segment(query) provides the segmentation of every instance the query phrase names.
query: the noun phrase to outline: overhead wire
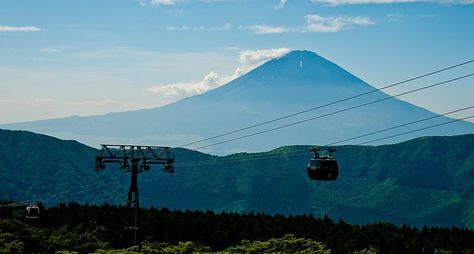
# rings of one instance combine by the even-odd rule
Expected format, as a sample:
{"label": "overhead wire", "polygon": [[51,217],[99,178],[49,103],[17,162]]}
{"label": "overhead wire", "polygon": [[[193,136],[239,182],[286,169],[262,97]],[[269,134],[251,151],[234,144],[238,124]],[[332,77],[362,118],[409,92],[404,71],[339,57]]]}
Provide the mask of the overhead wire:
{"label": "overhead wire", "polygon": [[[396,126],[358,136],[331,143],[323,146],[329,146],[338,143],[372,135],[402,127],[428,120],[474,108],[474,106],[469,106],[442,114],[426,118],[414,121]],[[204,161],[199,162],[195,163],[187,163],[175,164],[175,167],[198,166],[208,165],[233,162],[269,159],[282,156],[282,154],[271,154],[266,156],[259,156],[247,158],[239,158],[241,159],[233,158],[230,160]],[[384,137],[375,139],[357,144],[358,145],[364,145],[383,140],[408,134],[453,123],[471,118],[474,118],[474,115],[452,120],[450,121],[436,124],[396,134],[391,135]],[[97,186],[95,184],[91,184],[86,186],[81,186],[82,190],[77,191],[62,193],[58,193],[53,196],[60,196],[61,199],[82,193],[86,193],[100,188],[111,188],[110,184],[106,184]],[[283,154],[287,157],[292,157],[302,155],[312,154],[312,152],[307,151],[303,152],[296,152]]]}
{"label": "overhead wire", "polygon": [[387,139],[404,135],[420,131],[437,127],[444,125],[449,124],[460,121],[469,119],[474,117],[474,115],[471,115],[469,116],[457,119],[452,120],[447,122],[437,124],[425,127],[410,131],[403,132],[398,134],[391,135],[387,137],[380,138],[364,142],[357,144],[358,145],[362,145],[379,141]]}
{"label": "overhead wire", "polygon": [[341,99],[325,104],[283,116],[273,119],[252,125],[231,131],[220,134],[188,143],[178,146],[179,147],[184,147],[196,144],[237,133],[254,128],[265,125],[285,119],[289,118],[309,112],[319,109],[334,105],[360,97],[383,90],[416,80],[436,74],[468,64],[474,62],[474,59],[467,61],[440,69],[427,73],[420,75],[398,82],[376,89],[366,92],[358,94]]}
{"label": "overhead wire", "polygon": [[[225,163],[248,161],[268,159],[276,158],[283,156],[280,154],[272,154],[272,155],[256,157],[245,158],[229,160],[223,160],[209,161],[193,164],[187,164],[177,165],[176,167],[203,166],[207,165],[211,165]],[[395,137],[428,129],[460,121],[469,119],[474,117],[474,115],[470,115],[472,116],[464,117],[459,119],[455,119],[451,121],[443,123],[425,127],[389,136],[369,141],[356,144],[356,146],[363,145],[371,143],[378,141]],[[291,157],[305,155],[312,154],[312,152],[306,151],[302,151],[300,152],[288,153],[282,154],[286,157]]]}
{"label": "overhead wire", "polygon": [[421,88],[414,89],[391,96],[364,103],[354,106],[335,111],[314,117],[283,125],[264,130],[241,136],[226,140],[211,144],[198,147],[192,150],[197,150],[214,146],[226,143],[251,137],[273,131],[293,126],[311,121],[325,117],[352,110],[380,102],[396,98],[401,96],[428,89],[434,87],[449,83],[462,79],[474,76],[474,73],[472,73],[461,76],[433,84],[421,87]]}
{"label": "overhead wire", "polygon": [[325,145],[326,146],[331,146],[356,139],[376,134],[406,126],[437,118],[451,114],[456,113],[470,109],[474,108],[474,106],[469,106],[441,114],[433,115],[435,116],[425,118],[407,123],[388,128],[382,130],[376,131],[346,139],[341,140]]}
{"label": "overhead wire", "polygon": [[[177,147],[183,147],[192,145],[233,134],[286,119],[309,112],[347,101],[373,93],[426,77],[465,65],[474,62],[474,60],[470,60],[464,62],[421,75],[395,83],[383,87],[359,94],[348,97],[332,102],[280,117],[224,133],[199,140],[182,145]],[[411,93],[423,90],[472,76],[474,75],[474,73],[466,75],[408,91],[391,96],[355,106],[332,112],[318,116],[288,124],[250,134],[195,148],[195,150],[201,149],[226,143],[254,136],[292,126],[336,114],[351,110],[372,104],[391,99]],[[469,107],[453,111],[443,114],[423,119],[397,126],[374,132],[343,140],[333,143],[336,144],[390,130],[427,120],[468,109],[474,107],[474,106]],[[474,117],[472,116],[460,119],[456,119],[452,121],[407,132],[366,142],[361,144],[365,144],[398,136],[408,134],[414,132],[447,124]],[[88,188],[75,192],[69,192],[62,195],[67,197],[69,195],[81,193],[101,188],[107,187],[109,185],[101,185],[92,188]],[[196,162],[194,163],[187,163],[175,164],[175,166],[198,165],[202,165],[202,162]],[[255,157],[254,159],[260,159],[271,158],[279,155],[272,155]],[[306,151],[305,153],[285,154],[287,156],[293,156],[305,154],[309,154]],[[219,163],[228,161],[219,160]]]}
{"label": "overhead wire", "polygon": [[[342,143],[348,141],[361,138],[399,128],[430,120],[474,108],[474,106],[468,106],[441,114],[425,118],[402,124],[395,126],[372,132],[337,141],[323,145],[324,146],[331,146]],[[205,160],[196,162],[184,163],[178,163],[174,165],[178,167],[183,166],[193,166],[218,163],[226,163],[233,162],[242,161],[242,159],[236,158],[232,158],[221,160],[217,158],[212,160]],[[465,118],[455,119],[451,121],[440,124],[435,125],[421,128],[414,131],[410,131],[406,133],[393,135],[385,138],[370,141],[361,143],[356,145],[361,145],[375,142],[379,140],[388,139],[388,138],[403,135],[414,132],[447,124],[467,119],[468,118],[472,118],[472,116]],[[266,154],[262,155],[257,155],[245,158],[244,160],[252,160],[267,159],[281,156],[281,154]],[[312,152],[306,151],[307,152],[302,152],[286,153],[285,156],[289,156],[304,155]]]}

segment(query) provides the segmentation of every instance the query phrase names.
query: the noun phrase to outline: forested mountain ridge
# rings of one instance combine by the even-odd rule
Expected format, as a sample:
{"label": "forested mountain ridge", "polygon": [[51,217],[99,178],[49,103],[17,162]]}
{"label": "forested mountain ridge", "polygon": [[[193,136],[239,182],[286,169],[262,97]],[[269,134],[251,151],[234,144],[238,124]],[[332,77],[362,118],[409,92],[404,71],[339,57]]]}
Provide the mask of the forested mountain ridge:
{"label": "forested mountain ridge", "polygon": [[[183,149],[174,149],[176,164],[175,174],[169,175],[156,168],[139,175],[140,201],[142,205],[160,207],[240,212],[261,211],[271,214],[313,214],[318,217],[327,214],[333,218],[343,217],[347,222],[360,223],[388,221],[400,224],[404,222],[413,225],[465,226],[474,228],[474,146],[474,134],[448,137],[430,137],[420,138],[393,145],[373,146],[340,146],[335,154],[340,164],[340,176],[336,182],[311,182],[306,176],[306,165],[311,155],[306,150],[308,146],[293,146],[281,147],[265,153],[243,153],[220,157]],[[62,201],[78,201],[82,203],[106,203],[121,204],[125,202],[129,183],[129,175],[109,166],[102,172],[95,172],[93,163],[96,150],[75,141],[67,141],[23,131],[0,130],[0,193],[13,195],[16,200],[39,200],[50,206]]]}

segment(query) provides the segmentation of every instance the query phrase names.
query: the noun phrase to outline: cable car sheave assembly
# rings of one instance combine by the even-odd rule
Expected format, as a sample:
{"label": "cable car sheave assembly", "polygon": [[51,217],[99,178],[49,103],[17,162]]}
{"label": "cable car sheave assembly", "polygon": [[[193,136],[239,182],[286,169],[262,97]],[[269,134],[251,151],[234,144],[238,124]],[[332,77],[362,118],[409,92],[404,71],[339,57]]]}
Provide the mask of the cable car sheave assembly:
{"label": "cable car sheave assembly", "polygon": [[150,170],[151,169],[150,165],[162,165],[163,170],[168,173],[174,173],[174,160],[171,155],[169,147],[155,146],[125,145],[113,145],[101,144],[101,148],[97,153],[95,160],[95,170],[100,171],[104,170],[107,164],[119,164],[122,171],[127,172],[131,172],[131,183],[129,188],[127,206],[129,216],[128,217],[128,224],[126,228],[134,231],[134,245],[137,245],[137,238],[139,202],[138,183],[137,184],[138,173]]}
{"label": "cable car sheave assembly", "polygon": [[326,149],[329,155],[322,155],[319,153],[320,147],[314,146],[308,149],[309,151],[314,152],[314,156],[309,162],[307,168],[307,173],[309,178],[313,180],[333,181],[337,179],[339,172],[337,161],[332,157],[332,153],[336,151],[336,149],[330,147]]}

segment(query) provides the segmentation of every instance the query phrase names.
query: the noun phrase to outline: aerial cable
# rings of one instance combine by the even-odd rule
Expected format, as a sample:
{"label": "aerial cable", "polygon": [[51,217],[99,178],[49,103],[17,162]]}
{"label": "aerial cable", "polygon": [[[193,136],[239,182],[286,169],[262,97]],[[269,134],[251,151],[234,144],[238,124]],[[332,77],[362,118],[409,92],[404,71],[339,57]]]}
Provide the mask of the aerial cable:
{"label": "aerial cable", "polygon": [[[450,121],[432,125],[405,132],[371,140],[357,144],[358,145],[363,145],[383,140],[408,134],[425,130],[445,125],[472,118],[474,118],[474,115],[469,116],[457,119],[454,119]],[[108,184],[105,184],[91,188],[87,188],[79,191],[73,192],[69,192],[60,194],[61,198],[68,197],[73,194],[76,195],[80,193],[85,193],[99,188],[103,188],[112,187]],[[257,160],[266,159],[274,157],[281,157],[281,153],[277,155],[273,155],[256,157],[252,158],[246,158],[239,160],[232,160],[232,162],[242,161]],[[205,163],[185,164],[175,164],[176,167],[189,166],[199,166],[208,164],[212,164],[228,162],[231,160],[226,161],[221,161]],[[424,119],[401,125],[374,132],[372,134],[379,133],[383,131],[390,130],[400,127],[415,123],[422,122],[420,121],[436,118],[434,117],[430,117]],[[290,153],[284,155],[290,157],[301,155],[305,155],[310,152],[306,152],[294,153]],[[450,112],[444,114],[449,114],[472,108],[474,107],[474,106],[470,106],[465,108]],[[371,134],[361,135],[367,136]],[[56,197],[59,193],[55,195]],[[438,117],[442,115],[436,116]]]}
{"label": "aerial cable", "polygon": [[[273,154],[265,156],[257,156],[248,158],[238,159],[233,158],[228,160],[210,161],[211,160],[192,163],[181,163],[175,164],[175,167],[194,166],[210,165],[214,164],[223,163],[243,161],[257,160],[266,159],[277,157],[281,157],[281,154]],[[358,145],[364,145],[387,139],[400,136],[433,128],[445,125],[472,118],[474,118],[474,115],[452,120],[450,121],[436,124],[392,135],[367,141],[357,144]],[[446,115],[462,111],[469,109],[474,108],[474,106],[467,107],[445,113],[444,114],[426,118],[407,123],[392,127],[377,131],[332,143],[325,146],[342,142],[379,133],[390,130],[406,126]],[[89,185],[83,186],[83,189],[75,192],[57,193],[54,197],[60,196],[61,199],[68,197],[72,195],[76,195],[82,193],[86,193],[93,190],[101,188],[111,188],[110,184],[106,184],[93,187],[94,183]],[[284,155],[287,157],[291,157],[301,155],[306,155],[310,153],[307,151],[305,152],[300,152],[288,153]],[[43,201],[41,198],[36,200]]]}
{"label": "aerial cable", "polygon": [[420,131],[433,128],[444,125],[449,124],[463,120],[469,119],[474,117],[474,115],[470,115],[472,116],[463,117],[463,118],[456,119],[446,122],[433,125],[417,129],[410,131],[408,131],[393,135],[381,138],[376,139],[361,143],[357,144],[358,145],[362,145],[379,141],[387,139],[404,135]]}
{"label": "aerial cable", "polygon": [[[421,119],[406,123],[391,127],[376,131],[364,134],[341,140],[326,144],[325,146],[331,146],[342,143],[348,141],[361,138],[399,128],[426,121],[430,120],[451,114],[456,113],[470,109],[474,108],[474,106],[469,106],[441,114]],[[175,166],[190,166],[202,164],[208,164],[208,163],[212,164],[215,162],[212,160],[204,160],[202,161],[186,163],[175,163]],[[250,157],[246,157],[244,160],[260,159],[264,159],[281,156],[281,154],[276,155],[274,154],[266,154],[264,155],[258,155]],[[218,163],[223,163],[230,162],[239,161],[242,159],[236,158],[227,158],[229,159],[219,160]],[[305,150],[307,152],[301,153],[296,153],[295,155],[307,154],[310,153]],[[459,120],[464,120],[462,119],[456,119],[447,123],[455,122]],[[284,155],[289,155],[293,153],[289,153]],[[369,142],[364,142],[364,144]]]}
{"label": "aerial cable", "polygon": [[325,145],[326,146],[331,146],[352,140],[357,139],[368,136],[395,129],[406,126],[425,121],[441,117],[447,115],[474,108],[474,106],[468,106],[470,107],[466,107],[456,110],[445,113],[422,119],[407,123],[377,131],[361,135],[346,139],[338,141]]}
{"label": "aerial cable", "polygon": [[474,62],[474,59],[470,60],[444,68],[431,72],[388,85],[383,87],[366,92],[348,97],[325,104],[294,113],[252,125],[235,130],[213,136],[178,146],[179,147],[184,147],[225,136],[233,134],[268,124],[299,115],[312,111],[330,106],[370,94],[375,92],[380,91],[403,84],[436,74],[468,64]]}
{"label": "aerial cable", "polygon": [[[190,166],[200,166],[217,164],[222,163],[257,160],[268,159],[282,156],[282,154],[273,154],[275,155],[262,156],[258,157],[258,156],[247,158],[230,160],[208,161],[209,162],[203,161],[198,164],[191,164],[193,163],[187,164],[183,163],[182,165],[177,165],[176,168]],[[456,119],[446,122],[425,127],[405,132],[397,134],[360,143],[355,146],[362,145],[371,143],[382,140],[391,138],[408,134],[428,129],[437,127],[472,118],[474,118],[474,115],[469,116],[458,119]],[[307,151],[302,152],[298,152],[283,154],[287,157],[290,157],[304,155],[313,154]]]}
{"label": "aerial cable", "polygon": [[195,150],[202,149],[234,141],[247,138],[258,135],[277,130],[293,126],[318,119],[336,114],[349,111],[355,109],[380,102],[396,98],[405,95],[427,89],[431,88],[452,82],[462,79],[470,77],[474,75],[474,72],[466,75],[461,76],[448,80],[429,85],[419,88],[400,93],[395,95],[386,97],[384,98],[361,104],[347,108],[335,111],[314,117],[295,122],[264,130],[245,135],[226,140],[211,144],[198,147],[192,149]]}

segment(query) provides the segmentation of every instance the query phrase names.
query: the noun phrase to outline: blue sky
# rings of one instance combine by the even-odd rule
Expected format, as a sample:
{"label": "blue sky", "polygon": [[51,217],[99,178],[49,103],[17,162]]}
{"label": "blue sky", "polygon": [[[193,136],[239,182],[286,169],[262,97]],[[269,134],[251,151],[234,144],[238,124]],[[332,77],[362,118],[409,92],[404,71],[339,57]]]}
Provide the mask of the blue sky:
{"label": "blue sky", "polygon": [[[156,107],[215,88],[244,73],[273,57],[298,49],[311,50],[336,63],[375,87],[379,87],[450,65],[474,59],[474,0],[451,1],[385,0],[196,0],[87,0],[75,1],[53,0],[1,0],[0,8],[0,123],[16,122],[77,115],[92,115],[110,112]],[[439,113],[472,105],[474,96],[474,77],[450,85],[401,98]],[[386,92],[393,93],[474,72],[474,63],[451,72]]]}

